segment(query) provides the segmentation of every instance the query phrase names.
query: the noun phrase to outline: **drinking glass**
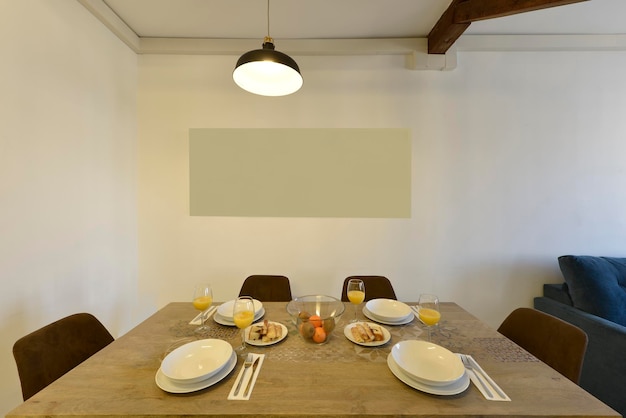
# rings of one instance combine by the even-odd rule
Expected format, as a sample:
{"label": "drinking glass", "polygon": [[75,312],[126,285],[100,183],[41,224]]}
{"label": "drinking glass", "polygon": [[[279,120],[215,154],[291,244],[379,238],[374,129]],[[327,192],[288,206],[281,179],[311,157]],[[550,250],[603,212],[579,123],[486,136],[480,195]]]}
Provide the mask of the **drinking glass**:
{"label": "drinking glass", "polygon": [[201,311],[201,325],[195,331],[196,333],[203,334],[208,332],[209,328],[205,323],[208,309],[209,309],[213,302],[212,289],[211,284],[205,283],[195,284],[192,302],[195,309]]}
{"label": "drinking glass", "polygon": [[357,316],[358,305],[364,301],[365,297],[365,289],[364,282],[359,279],[349,279],[347,286],[347,296],[349,300],[354,306],[354,312],[355,310],[354,319],[350,321],[353,323],[358,321]]}
{"label": "drinking glass", "polygon": [[248,296],[240,296],[235,301],[233,309],[233,320],[237,328],[241,329],[241,345],[234,350],[240,355],[244,355],[246,350],[245,337],[245,329],[252,324],[255,311],[252,297]]}
{"label": "drinking glass", "polygon": [[419,298],[418,305],[418,311],[419,319],[427,326],[428,334],[428,341],[431,341],[431,328],[437,324],[440,320],[441,316],[439,309],[439,300],[437,296],[432,294],[421,294]]}

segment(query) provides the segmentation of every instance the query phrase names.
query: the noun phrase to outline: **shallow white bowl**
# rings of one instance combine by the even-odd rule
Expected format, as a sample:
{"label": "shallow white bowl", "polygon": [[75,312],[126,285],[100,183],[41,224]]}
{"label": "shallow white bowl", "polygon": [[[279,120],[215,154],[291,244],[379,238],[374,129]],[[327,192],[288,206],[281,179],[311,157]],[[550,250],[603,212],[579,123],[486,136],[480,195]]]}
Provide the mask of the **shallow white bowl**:
{"label": "shallow white bowl", "polygon": [[179,383],[194,383],[207,379],[216,373],[224,367],[230,358],[233,351],[231,344],[219,339],[204,339],[191,342],[175,349],[164,358],[161,364],[161,370],[165,376],[174,382]]}
{"label": "shallow white bowl", "polygon": [[[222,317],[228,319],[233,320],[233,312],[235,300],[231,300],[221,304],[218,308],[217,311]],[[255,312],[255,318],[263,307],[262,301],[254,299],[253,300]]]}
{"label": "shallow white bowl", "polygon": [[410,307],[402,302],[391,299],[372,299],[366,303],[366,307],[370,313],[384,321],[400,321],[409,317],[412,312]]}
{"label": "shallow white bowl", "polygon": [[416,340],[408,340],[399,342],[392,347],[391,354],[397,365],[407,374],[417,380],[426,384],[434,386],[440,386],[452,384],[463,376],[465,369],[460,359],[453,353],[445,348],[426,341]]}

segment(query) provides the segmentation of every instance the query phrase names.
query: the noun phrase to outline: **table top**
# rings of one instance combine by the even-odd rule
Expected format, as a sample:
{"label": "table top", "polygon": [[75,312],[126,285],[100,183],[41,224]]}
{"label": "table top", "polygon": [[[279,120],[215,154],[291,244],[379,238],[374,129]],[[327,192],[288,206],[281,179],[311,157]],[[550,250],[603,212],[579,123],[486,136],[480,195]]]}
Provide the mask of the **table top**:
{"label": "table top", "polygon": [[[173,394],[162,391],[155,383],[155,375],[164,356],[175,347],[193,338],[195,326],[188,323],[196,314],[191,303],[176,302],[169,304],[132,330],[9,413],[6,417],[80,417],[84,416],[181,417],[222,417],[226,416],[267,417],[309,416],[324,417],[375,416],[379,417],[422,416],[468,417],[475,416],[562,416],[593,417],[620,416],[616,412],[555,371],[532,356],[454,303],[441,303],[442,320],[439,329],[433,336],[434,342],[454,352],[471,354],[509,396],[511,402],[487,401],[473,384],[461,394],[450,396],[431,395],[412,388],[398,380],[388,368],[386,360],[393,344],[403,340],[424,338],[423,326],[416,320],[401,326],[384,325],[391,333],[391,342],[373,349],[354,344],[343,335],[343,328],[353,316],[353,306],[349,304],[327,343],[323,345],[308,344],[299,335],[282,302],[264,302],[265,318],[286,324],[289,337],[275,345],[249,348],[252,353],[265,354],[264,362],[249,400],[227,400],[228,394],[244,361],[239,358],[236,368],[220,382],[201,391],[185,394]],[[240,330],[220,325],[210,318],[211,329],[207,337],[225,339],[235,345],[240,342]]]}

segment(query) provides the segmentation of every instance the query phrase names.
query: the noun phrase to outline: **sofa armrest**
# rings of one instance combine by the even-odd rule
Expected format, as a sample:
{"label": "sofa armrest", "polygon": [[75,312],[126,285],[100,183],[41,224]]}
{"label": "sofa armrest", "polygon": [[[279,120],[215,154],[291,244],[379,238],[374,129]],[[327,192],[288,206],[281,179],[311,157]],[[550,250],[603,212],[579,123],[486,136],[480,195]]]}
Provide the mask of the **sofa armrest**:
{"label": "sofa armrest", "polygon": [[566,283],[559,284],[543,284],[543,294],[544,296],[573,307],[573,303],[568,291],[568,287]]}
{"label": "sofa armrest", "polygon": [[589,341],[581,375],[580,386],[624,416],[626,415],[626,327],[596,316],[546,297],[535,297],[534,302],[535,308],[564,320],[582,329],[587,333]]}

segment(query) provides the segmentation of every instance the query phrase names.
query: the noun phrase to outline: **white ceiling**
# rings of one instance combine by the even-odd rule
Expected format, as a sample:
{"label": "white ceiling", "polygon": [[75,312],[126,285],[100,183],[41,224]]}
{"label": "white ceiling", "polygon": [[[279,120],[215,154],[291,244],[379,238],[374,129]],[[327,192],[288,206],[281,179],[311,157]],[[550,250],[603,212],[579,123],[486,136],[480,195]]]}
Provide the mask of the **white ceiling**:
{"label": "white ceiling", "polygon": [[[337,39],[382,38],[425,38],[452,0],[270,0],[270,35],[276,39]],[[138,37],[228,39],[240,39],[263,38],[267,32],[267,0],[262,0],[103,0]],[[592,0],[583,2],[473,23],[464,35],[490,34],[533,35],[558,34],[568,35],[611,34],[626,34],[626,0]]]}

